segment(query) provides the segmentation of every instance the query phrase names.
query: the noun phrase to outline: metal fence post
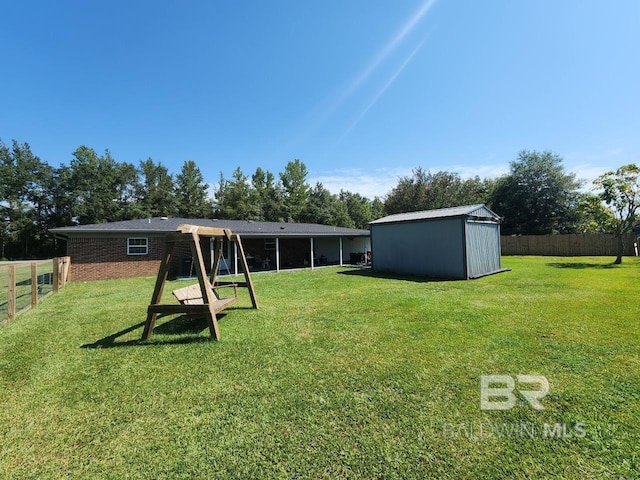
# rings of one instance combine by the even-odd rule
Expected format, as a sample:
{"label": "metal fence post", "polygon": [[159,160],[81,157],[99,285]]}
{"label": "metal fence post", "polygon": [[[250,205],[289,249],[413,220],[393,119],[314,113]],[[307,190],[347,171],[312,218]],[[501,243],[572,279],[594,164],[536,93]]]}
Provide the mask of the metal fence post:
{"label": "metal fence post", "polygon": [[31,306],[34,307],[38,304],[38,290],[37,265],[34,261],[31,264]]}

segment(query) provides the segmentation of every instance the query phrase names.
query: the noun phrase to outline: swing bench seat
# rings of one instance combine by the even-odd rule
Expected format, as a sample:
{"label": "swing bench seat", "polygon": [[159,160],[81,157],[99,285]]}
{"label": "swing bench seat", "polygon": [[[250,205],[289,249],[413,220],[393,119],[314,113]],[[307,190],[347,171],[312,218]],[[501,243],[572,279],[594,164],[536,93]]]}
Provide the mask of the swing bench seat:
{"label": "swing bench seat", "polygon": [[[177,300],[183,305],[204,305],[204,299],[199,284],[195,284],[172,291],[172,293]],[[214,313],[218,313],[234,303],[238,300],[237,293],[235,296],[226,298],[220,298],[215,287],[213,290],[216,299],[212,305]]]}
{"label": "swing bench seat", "polygon": [[[203,316],[206,320],[212,338],[219,340],[220,334],[216,317],[217,313],[223,311],[238,300],[237,287],[247,288],[253,307],[257,309],[258,305],[245,256],[240,236],[227,229],[203,227],[184,224],[178,227],[175,232],[167,234],[164,254],[161,261],[152,298],[147,310],[147,318],[141,339],[146,340],[152,335],[156,321],[159,315],[168,315],[181,314],[189,316]],[[161,300],[164,287],[169,273],[173,251],[177,243],[188,243],[195,262],[195,269],[198,280],[198,284],[178,289],[173,292],[174,296],[178,299],[179,304],[162,304]],[[222,255],[222,247],[223,239],[235,244],[238,250],[239,258],[242,262],[245,278],[245,282],[217,282],[216,279]],[[201,239],[209,237],[215,242],[211,278],[207,280],[201,244]],[[233,287],[234,295],[227,298],[222,298],[218,295],[217,290],[224,287]]]}

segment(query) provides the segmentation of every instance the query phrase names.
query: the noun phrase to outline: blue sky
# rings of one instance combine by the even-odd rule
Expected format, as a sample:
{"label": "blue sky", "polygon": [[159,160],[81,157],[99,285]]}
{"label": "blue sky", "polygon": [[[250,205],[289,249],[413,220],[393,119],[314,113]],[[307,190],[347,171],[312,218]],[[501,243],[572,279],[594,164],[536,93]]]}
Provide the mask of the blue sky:
{"label": "blue sky", "polygon": [[414,167],[458,172],[463,176],[495,176],[508,172],[508,164],[522,150],[550,150],[562,156],[567,169],[589,180],[608,169],[640,160],[640,1],[540,0],[425,0],[119,1],[25,1],[4,3],[0,33],[0,138],[7,144],[13,139],[31,144],[33,152],[52,165],[70,162],[72,152],[82,144],[101,152],[108,148],[117,160],[137,163],[151,156],[177,174],[184,160],[194,159],[211,185],[217,183],[221,171],[228,179],[237,165],[249,176],[260,166],[277,174],[289,161],[298,158],[308,166],[310,182],[320,181],[336,194],[342,187],[370,197],[383,195]]}

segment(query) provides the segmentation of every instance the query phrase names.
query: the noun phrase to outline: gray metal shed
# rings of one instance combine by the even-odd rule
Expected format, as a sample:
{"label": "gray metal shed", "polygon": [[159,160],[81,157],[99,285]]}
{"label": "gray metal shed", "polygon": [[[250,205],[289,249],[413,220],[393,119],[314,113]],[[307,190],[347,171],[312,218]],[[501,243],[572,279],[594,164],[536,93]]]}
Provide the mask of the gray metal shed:
{"label": "gray metal shed", "polygon": [[471,279],[503,271],[501,267],[500,232],[500,217],[482,204],[391,215],[371,222],[372,266],[375,271],[457,279]]}

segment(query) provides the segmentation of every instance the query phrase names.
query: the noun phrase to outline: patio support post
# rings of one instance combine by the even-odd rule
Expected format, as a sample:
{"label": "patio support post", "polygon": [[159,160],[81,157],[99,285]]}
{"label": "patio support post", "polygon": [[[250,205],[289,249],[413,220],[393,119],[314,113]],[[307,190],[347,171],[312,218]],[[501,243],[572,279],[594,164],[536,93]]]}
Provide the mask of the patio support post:
{"label": "patio support post", "polygon": [[237,243],[235,242],[233,242],[234,248],[234,275],[238,275],[238,252]]}
{"label": "patio support post", "polygon": [[339,237],[339,265],[342,266],[343,266],[343,241],[342,237]]}
{"label": "patio support post", "polygon": [[310,264],[312,271],[314,268],[314,240],[312,236],[310,239]]}
{"label": "patio support post", "polygon": [[275,239],[275,253],[276,271],[279,272],[280,270],[280,256],[279,243],[279,239],[277,236]]}
{"label": "patio support post", "polygon": [[363,238],[363,258],[364,262],[363,262],[366,267],[367,264],[367,247],[366,238]]}
{"label": "patio support post", "polygon": [[215,242],[216,241],[215,237],[210,237],[209,240],[210,260],[210,268],[213,273],[214,260],[214,256]]}

